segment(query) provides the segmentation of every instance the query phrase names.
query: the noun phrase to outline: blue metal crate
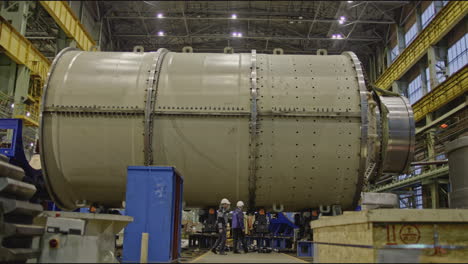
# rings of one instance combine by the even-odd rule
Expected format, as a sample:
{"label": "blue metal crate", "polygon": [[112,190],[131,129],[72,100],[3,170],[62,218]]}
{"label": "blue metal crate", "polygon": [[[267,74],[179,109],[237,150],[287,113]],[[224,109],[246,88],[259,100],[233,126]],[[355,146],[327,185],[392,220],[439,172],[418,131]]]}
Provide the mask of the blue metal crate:
{"label": "blue metal crate", "polygon": [[300,257],[313,257],[313,243],[310,241],[298,241],[297,248],[297,256]]}
{"label": "blue metal crate", "polygon": [[172,262],[177,260],[180,254],[181,244],[182,204],[183,183],[183,179],[176,171],[173,167],[129,166],[127,172],[126,206],[125,211],[128,216],[134,217],[134,221],[127,226],[124,231],[123,262],[140,262],[140,257],[141,241],[142,233],[149,233],[148,252],[148,262]]}

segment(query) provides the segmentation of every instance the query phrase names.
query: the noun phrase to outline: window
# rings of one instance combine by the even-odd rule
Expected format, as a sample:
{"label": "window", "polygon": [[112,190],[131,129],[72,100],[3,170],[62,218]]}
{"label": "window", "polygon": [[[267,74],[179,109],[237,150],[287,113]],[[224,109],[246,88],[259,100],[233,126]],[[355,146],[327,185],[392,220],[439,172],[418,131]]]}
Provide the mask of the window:
{"label": "window", "polygon": [[456,72],[467,64],[468,60],[467,47],[468,37],[468,33],[467,33],[460,39],[450,47],[449,46],[447,59],[448,63],[448,75],[451,75]]}
{"label": "window", "polygon": [[416,38],[417,34],[418,34],[417,27],[417,26],[415,22],[405,34],[405,43],[407,48],[411,42]]}
{"label": "window", "polygon": [[414,80],[410,82],[408,86],[408,90],[407,95],[408,93],[408,98],[411,104],[413,104],[423,96],[422,85],[422,80],[421,75],[418,75]]}
{"label": "window", "polygon": [[428,66],[425,71],[426,73],[426,82],[427,92],[430,92],[431,88],[430,79],[430,74]]}
{"label": "window", "polygon": [[392,48],[391,52],[390,56],[391,54],[391,60],[392,62],[398,57],[399,53],[399,49],[398,45],[399,44],[395,45],[396,46]]}
{"label": "window", "polygon": [[442,160],[446,159],[446,155],[444,154],[440,154],[436,156],[436,160]]}
{"label": "window", "polygon": [[421,209],[423,208],[422,191],[422,186],[417,186],[419,187],[414,188],[416,201],[416,208]]}
{"label": "window", "polygon": [[436,64],[436,71],[437,71],[436,75],[439,83],[441,83],[446,80],[445,73],[446,66],[445,65],[445,61],[438,61]]}
{"label": "window", "polygon": [[412,192],[409,192],[405,194],[401,194],[397,196],[399,196],[399,200],[400,208],[415,208],[422,209],[423,207],[422,190],[422,186],[418,186],[414,188]]}
{"label": "window", "polygon": [[422,26],[423,29],[427,26],[434,17],[436,13],[435,10],[435,5],[433,1],[426,9],[422,14],[421,16]]}
{"label": "window", "polygon": [[[446,78],[444,72],[445,74],[445,62],[443,61],[437,61],[436,66],[436,77],[438,80],[438,84],[442,83]],[[426,74],[427,80],[426,78],[427,91],[429,92],[435,87],[431,87],[431,78],[429,68],[426,68]]]}

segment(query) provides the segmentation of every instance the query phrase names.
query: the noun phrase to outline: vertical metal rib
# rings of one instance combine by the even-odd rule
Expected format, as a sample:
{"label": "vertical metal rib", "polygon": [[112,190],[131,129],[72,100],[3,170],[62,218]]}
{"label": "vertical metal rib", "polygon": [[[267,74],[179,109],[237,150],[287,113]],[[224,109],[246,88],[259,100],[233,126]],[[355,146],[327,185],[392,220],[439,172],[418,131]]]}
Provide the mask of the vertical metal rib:
{"label": "vertical metal rib", "polygon": [[256,162],[258,149],[257,148],[257,92],[257,67],[256,61],[257,59],[256,54],[256,50],[252,50],[251,57],[251,77],[250,75],[251,83],[251,111],[249,127],[250,132],[249,147],[250,145],[249,154],[249,207],[254,209],[255,205],[256,179]]}
{"label": "vertical metal rib", "polygon": [[356,185],[356,191],[353,200],[353,207],[357,206],[357,204],[360,198],[360,194],[363,186],[363,182],[365,177],[365,173],[367,168],[367,161],[368,151],[367,147],[368,131],[368,109],[367,90],[364,77],[364,73],[360,62],[356,55],[352,52],[343,52],[343,54],[349,56],[354,65],[356,71],[359,90],[361,102],[361,133],[360,156],[360,160],[358,176],[358,181]]}
{"label": "vertical metal rib", "polygon": [[151,66],[149,76],[147,80],[147,86],[145,106],[144,134],[144,164],[147,166],[152,165],[153,161],[152,139],[153,137],[153,115],[154,107],[156,102],[157,88],[161,67],[164,56],[168,53],[168,49],[159,49],[156,53],[154,61]]}

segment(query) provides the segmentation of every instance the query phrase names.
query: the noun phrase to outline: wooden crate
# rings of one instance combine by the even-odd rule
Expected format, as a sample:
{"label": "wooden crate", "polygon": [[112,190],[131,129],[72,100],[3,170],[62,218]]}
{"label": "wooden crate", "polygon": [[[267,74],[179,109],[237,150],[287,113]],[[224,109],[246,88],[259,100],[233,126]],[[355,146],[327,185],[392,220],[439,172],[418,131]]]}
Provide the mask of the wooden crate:
{"label": "wooden crate", "polygon": [[314,240],[314,263],[372,263],[401,262],[438,263],[443,262],[447,263],[468,262],[468,209],[374,209],[374,210],[355,212],[346,212],[339,216],[326,216],[311,222]]}

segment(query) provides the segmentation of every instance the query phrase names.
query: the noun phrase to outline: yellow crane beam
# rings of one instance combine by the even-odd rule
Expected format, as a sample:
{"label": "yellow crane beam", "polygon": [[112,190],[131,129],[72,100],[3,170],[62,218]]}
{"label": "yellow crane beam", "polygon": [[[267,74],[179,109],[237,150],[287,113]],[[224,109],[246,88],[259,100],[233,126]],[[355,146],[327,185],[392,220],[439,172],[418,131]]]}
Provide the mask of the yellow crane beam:
{"label": "yellow crane beam", "polygon": [[413,105],[414,117],[415,121],[418,121],[425,117],[428,114],[438,109],[450,101],[463,94],[468,91],[468,66],[465,65],[464,67],[455,73],[424,96]]}
{"label": "yellow crane beam", "polygon": [[40,51],[36,49],[30,41],[23,36],[8,22],[2,17],[0,17],[0,45],[3,49],[7,56],[9,57],[18,64],[23,65],[30,69],[32,75],[37,75],[43,80],[45,80],[51,63]]}
{"label": "yellow crane beam", "polygon": [[[2,17],[0,17],[0,46],[7,56],[19,65],[25,65],[30,71],[31,79],[33,80],[40,79],[40,86],[46,80],[48,71],[51,63],[41,52],[34,47],[32,43],[21,34],[7,21]],[[38,127],[39,123],[38,121],[39,113],[39,98],[34,104],[25,104],[15,103],[14,108],[13,117],[23,119],[25,125],[34,126]]]}
{"label": "yellow crane beam", "polygon": [[379,77],[375,83],[375,86],[384,89],[389,89],[394,81],[398,80],[414,65],[425,55],[430,46],[434,45],[439,41],[460,21],[468,14],[468,1],[449,1],[445,7],[443,7],[429,24],[423,31],[419,33],[415,40],[405,49],[383,74]]}
{"label": "yellow crane beam", "polygon": [[65,1],[39,1],[46,10],[53,18],[60,27],[66,34],[68,37],[73,38],[76,42],[78,47],[84,51],[88,51],[92,49],[96,44],[92,37],[86,30],[69,6]]}

